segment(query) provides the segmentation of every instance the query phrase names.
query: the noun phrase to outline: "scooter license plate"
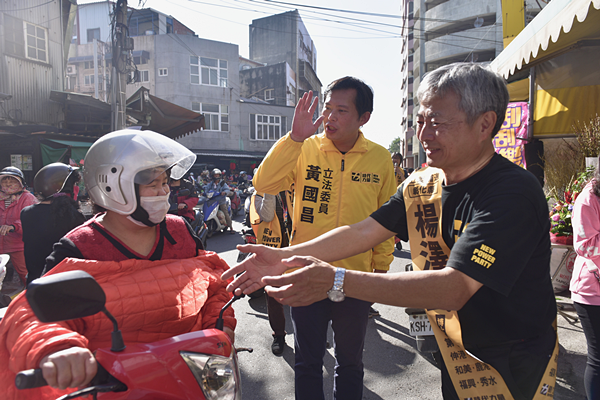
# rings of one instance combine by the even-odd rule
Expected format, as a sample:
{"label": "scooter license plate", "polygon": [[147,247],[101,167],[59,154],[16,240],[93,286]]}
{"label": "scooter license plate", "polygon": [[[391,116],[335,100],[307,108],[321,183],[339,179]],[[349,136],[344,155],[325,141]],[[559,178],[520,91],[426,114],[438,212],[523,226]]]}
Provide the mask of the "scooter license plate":
{"label": "scooter license plate", "polygon": [[413,314],[409,316],[409,334],[412,336],[429,336],[434,335],[430,322],[426,314]]}

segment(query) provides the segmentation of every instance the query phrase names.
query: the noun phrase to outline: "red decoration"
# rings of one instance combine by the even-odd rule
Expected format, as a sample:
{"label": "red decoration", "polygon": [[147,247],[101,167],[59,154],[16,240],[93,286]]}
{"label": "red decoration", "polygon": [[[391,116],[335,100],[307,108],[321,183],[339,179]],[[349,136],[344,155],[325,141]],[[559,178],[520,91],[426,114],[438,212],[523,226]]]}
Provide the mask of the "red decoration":
{"label": "red decoration", "polygon": [[550,233],[551,244],[552,243],[556,244],[569,245],[573,245],[573,236],[558,236],[554,233]]}
{"label": "red decoration", "polygon": [[232,162],[230,164],[230,170],[235,170],[236,168],[236,164]]}

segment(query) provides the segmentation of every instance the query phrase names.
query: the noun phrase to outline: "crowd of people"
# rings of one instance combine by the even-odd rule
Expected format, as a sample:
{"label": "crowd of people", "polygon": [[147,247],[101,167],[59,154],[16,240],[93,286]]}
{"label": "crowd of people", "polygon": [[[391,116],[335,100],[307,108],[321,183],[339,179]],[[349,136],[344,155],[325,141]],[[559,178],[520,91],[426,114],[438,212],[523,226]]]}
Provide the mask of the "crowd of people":
{"label": "crowd of people", "polygon": [[[77,269],[88,271],[102,285],[109,281],[117,287],[133,280],[139,283],[140,293],[110,292],[144,319],[120,326],[128,343],[143,343],[214,326],[218,312],[234,292],[248,294],[262,288],[266,291],[273,355],[283,354],[286,333],[283,305],[290,305],[294,334],[295,399],[324,399],[322,371],[329,325],[334,333],[335,364],[334,399],[362,399],[364,368],[362,358],[367,324],[375,303],[426,309],[441,353],[441,391],[443,399],[482,398],[537,400],[554,394],[558,358],[557,309],[550,274],[550,247],[548,207],[541,185],[533,175],[495,153],[492,140],[504,121],[509,96],[502,77],[477,63],[454,63],[427,73],[419,86],[416,133],[427,158],[426,165],[414,171],[403,168],[403,158],[365,138],[361,129],[373,114],[373,91],[364,81],[351,77],[338,78],[326,88],[322,116],[313,120],[318,101],[309,91],[297,103],[290,132],[275,143],[253,175],[205,169],[196,176],[189,172],[196,158],[187,148],[155,132],[122,130],[102,136],[88,151],[83,171],[58,162],[42,168],[34,178],[34,195],[27,190],[23,173],[10,166],[0,171],[0,253],[8,253],[23,285],[42,275]],[[23,294],[14,299],[0,325],[0,363],[7,366],[0,374],[7,398],[53,398],[91,381],[98,368],[92,353],[100,344],[97,317],[57,323],[39,323]],[[600,399],[600,244],[600,175],[598,171],[575,202],[573,217],[577,258],[570,290],[587,339],[588,355],[584,380],[588,400]],[[207,252],[189,224],[195,219],[194,207],[212,192],[219,194],[229,232],[235,233],[224,199],[251,182],[256,189],[251,202],[250,219],[258,244],[238,247],[253,255],[231,268],[215,253]],[[150,313],[142,300],[156,295],[157,286],[170,300],[164,309],[183,307],[180,294],[191,287],[206,296],[185,313]],[[18,396],[12,382],[18,370],[40,367],[49,385]],[[393,258],[394,237],[409,243],[414,272],[388,273]],[[77,208],[78,184],[82,178],[96,214],[87,221]],[[155,271],[168,269],[180,284],[166,287],[151,279]],[[236,321],[232,310],[226,312],[224,329],[233,343]],[[167,330],[157,327],[185,318],[191,322]],[[322,123],[323,133],[314,135]]]}

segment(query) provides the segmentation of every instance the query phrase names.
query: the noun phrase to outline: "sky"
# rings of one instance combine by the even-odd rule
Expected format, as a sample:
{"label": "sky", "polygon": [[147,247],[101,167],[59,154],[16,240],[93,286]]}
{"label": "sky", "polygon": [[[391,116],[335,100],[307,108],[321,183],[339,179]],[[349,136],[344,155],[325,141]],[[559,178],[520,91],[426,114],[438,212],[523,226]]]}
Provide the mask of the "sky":
{"label": "sky", "polygon": [[[325,88],[330,82],[340,77],[349,75],[362,79],[374,89],[374,110],[370,120],[362,129],[367,138],[387,148],[394,139],[401,136],[400,127],[400,51],[401,47],[400,24],[401,1],[391,0],[206,0],[128,0],[128,6],[136,8],[151,8],[173,17],[191,29],[201,38],[236,44],[242,57],[249,58],[249,26],[252,20],[297,9],[315,45],[317,52],[317,75]],[[77,4],[85,4],[99,0],[79,0]]]}

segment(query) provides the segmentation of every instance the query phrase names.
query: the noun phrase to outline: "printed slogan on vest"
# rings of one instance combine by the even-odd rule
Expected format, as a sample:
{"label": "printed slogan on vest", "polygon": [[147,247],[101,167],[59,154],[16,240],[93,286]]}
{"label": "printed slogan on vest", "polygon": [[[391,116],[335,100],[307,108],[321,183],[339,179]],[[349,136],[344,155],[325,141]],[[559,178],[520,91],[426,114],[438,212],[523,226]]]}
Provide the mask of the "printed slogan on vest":
{"label": "printed slogan on vest", "polygon": [[[304,179],[305,183],[303,188],[301,197],[302,203],[301,208],[300,221],[311,224],[314,223],[315,216],[319,214],[329,215],[330,211],[330,204],[332,199],[333,181],[333,170],[329,168],[324,169],[317,165],[308,165],[305,171]],[[381,175],[376,173],[351,171],[351,181],[362,184],[370,184],[381,185]]]}
{"label": "printed slogan on vest", "polygon": [[[415,271],[436,270],[445,268],[450,254],[450,249],[442,237],[442,183],[444,179],[443,170],[427,167],[412,174],[404,187],[403,195],[405,204],[412,262]],[[476,358],[467,351],[462,342],[462,330],[457,311],[428,309],[426,312],[445,364],[459,398],[467,400],[510,400],[514,399],[502,377],[492,366]],[[553,353],[533,400],[549,399],[553,397],[558,353],[558,339]],[[472,260],[486,268],[491,267],[495,260],[495,250],[483,244],[473,251]]]}

